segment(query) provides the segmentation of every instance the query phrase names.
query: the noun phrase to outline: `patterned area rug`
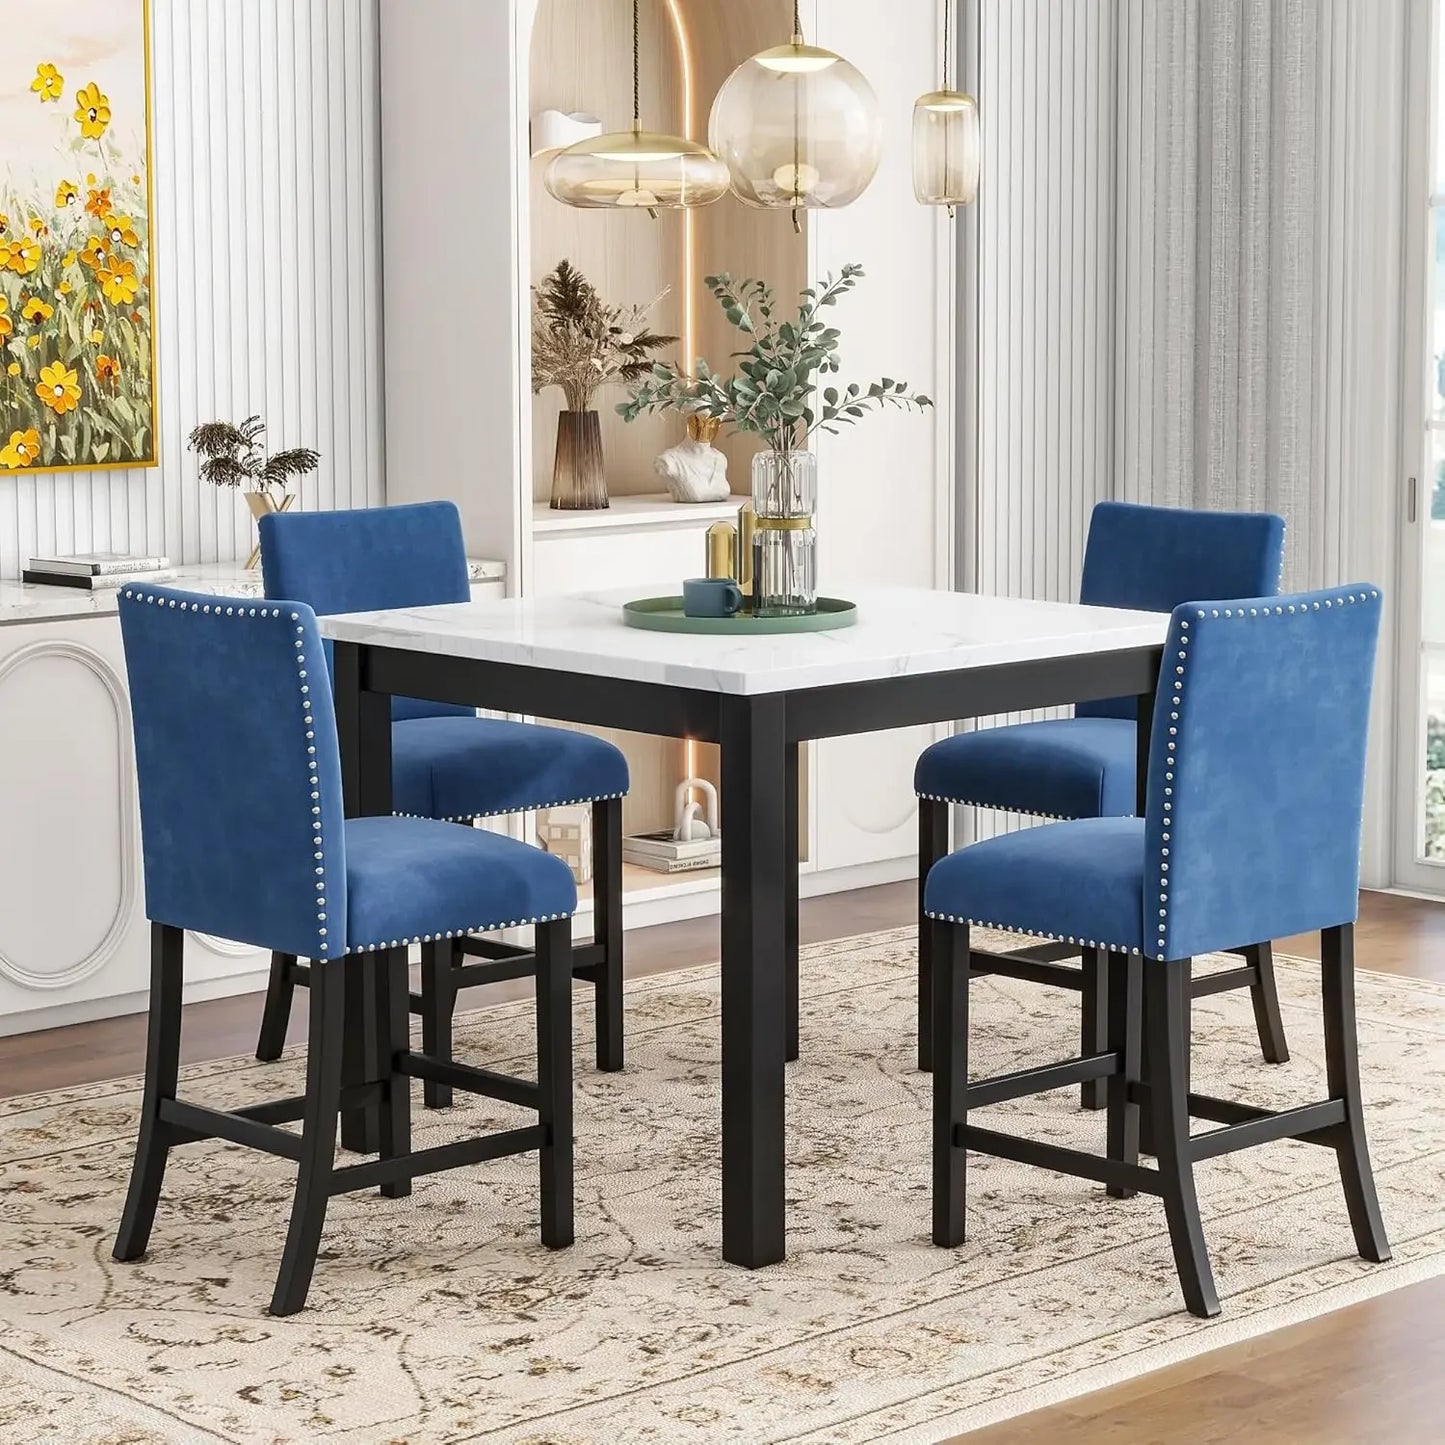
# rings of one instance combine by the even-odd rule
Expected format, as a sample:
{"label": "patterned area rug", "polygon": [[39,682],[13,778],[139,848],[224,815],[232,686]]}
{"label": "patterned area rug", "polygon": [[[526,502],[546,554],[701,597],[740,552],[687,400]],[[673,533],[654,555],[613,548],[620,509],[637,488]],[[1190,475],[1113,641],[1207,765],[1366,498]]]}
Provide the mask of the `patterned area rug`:
{"label": "patterned area rug", "polygon": [[[970,1243],[953,1253],[928,1243],[928,1080],[913,1070],[913,942],[902,930],[807,950],[801,1062],[789,1068],[789,1261],[752,1275],[721,1264],[718,1251],[718,988],[715,968],[692,969],[637,984],[629,991],[627,1072],[601,1077],[578,1056],[577,1246],[551,1255],[536,1242],[535,1160],[529,1156],[420,1181],[410,1201],[346,1195],[333,1203],[308,1310],[284,1322],[266,1316],[293,1180],[286,1162],[214,1143],[174,1153],[148,1260],[120,1267],[109,1256],[126,1180],[139,1085],[132,1079],[0,1102],[0,1441],[133,1445],[162,1441],[508,1442],[512,1445],[930,1442],[1445,1271],[1445,987],[1374,975],[1359,978],[1363,1069],[1378,1176],[1396,1262],[1371,1268],[1354,1256],[1331,1153],[1300,1144],[1278,1144],[1201,1166],[1200,1188],[1225,1314],[1207,1325],[1182,1312],[1158,1201],[1111,1201],[1090,1185],[990,1159],[971,1167]],[[1282,958],[1278,968],[1293,1062],[1277,1069],[1259,1063],[1247,997],[1220,994],[1197,1005],[1194,1068],[1202,1088],[1277,1106],[1318,1096],[1323,1075],[1316,965]],[[1078,997],[989,977],[973,985],[978,1067],[993,1072],[1071,1053]],[[294,1052],[276,1066],[235,1059],[186,1070],[190,1096],[225,1104],[298,1091],[302,1063]],[[460,1056],[526,1070],[531,1005],[508,1005],[465,1016],[457,1032]],[[994,1110],[995,1119],[1064,1143],[1098,1148],[1104,1127],[1063,1091]],[[474,1100],[456,1117],[504,1125],[515,1113]],[[418,1110],[418,1143],[440,1142],[455,1126]]]}

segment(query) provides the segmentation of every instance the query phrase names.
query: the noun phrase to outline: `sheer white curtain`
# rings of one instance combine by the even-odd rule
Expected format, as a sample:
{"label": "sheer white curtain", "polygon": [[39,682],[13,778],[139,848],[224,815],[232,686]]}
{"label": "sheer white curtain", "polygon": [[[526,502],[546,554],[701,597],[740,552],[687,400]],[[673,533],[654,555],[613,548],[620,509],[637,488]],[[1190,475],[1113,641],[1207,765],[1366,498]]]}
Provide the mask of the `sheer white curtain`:
{"label": "sheer white curtain", "polygon": [[1398,367],[1400,173],[1405,15],[1409,0],[1117,0],[1118,77],[1114,493],[1132,499],[1172,504],[1278,509],[1288,520],[1286,582],[1302,586],[1338,580],[1370,552],[1371,509],[1379,510],[1391,487]]}

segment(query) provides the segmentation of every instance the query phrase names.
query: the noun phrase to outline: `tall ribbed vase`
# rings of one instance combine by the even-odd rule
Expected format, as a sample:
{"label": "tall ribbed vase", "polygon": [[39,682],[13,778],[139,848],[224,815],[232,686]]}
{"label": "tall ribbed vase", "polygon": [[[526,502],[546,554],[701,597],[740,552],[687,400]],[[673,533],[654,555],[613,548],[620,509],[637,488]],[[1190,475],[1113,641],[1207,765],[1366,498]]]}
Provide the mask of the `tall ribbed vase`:
{"label": "tall ribbed vase", "polygon": [[752,609],[755,615],[767,617],[817,612],[816,456],[805,450],[759,452],[752,461],[752,499],[756,518],[753,545]]}
{"label": "tall ribbed vase", "polygon": [[609,507],[599,415],[595,410],[578,411],[564,410],[559,414],[550,505],[552,509],[575,510],[605,509]]}

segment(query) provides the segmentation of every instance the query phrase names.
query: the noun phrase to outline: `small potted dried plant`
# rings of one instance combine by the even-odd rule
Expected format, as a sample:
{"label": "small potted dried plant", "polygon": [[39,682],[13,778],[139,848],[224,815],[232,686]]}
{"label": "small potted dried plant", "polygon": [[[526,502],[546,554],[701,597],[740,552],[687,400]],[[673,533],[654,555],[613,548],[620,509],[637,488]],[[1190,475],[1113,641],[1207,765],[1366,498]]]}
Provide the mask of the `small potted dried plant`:
{"label": "small potted dried plant", "polygon": [[533,290],[532,356],[533,392],[555,385],[563,391],[566,406],[559,417],[550,505],[555,509],[599,509],[609,507],[598,413],[592,405],[597,391],[610,382],[635,382],[651,372],[655,353],[677,341],[648,329],[647,317],[662,295],[647,304],[625,307],[607,306],[583,274],[564,259]]}
{"label": "small potted dried plant", "polygon": [[[246,500],[256,521],[269,513],[287,511],[296,500],[290,482],[315,470],[321,457],[309,448],[294,448],[268,455],[262,443],[266,426],[259,416],[251,416],[240,424],[218,421],[197,425],[188,436],[188,447],[203,457],[199,475],[213,485],[244,488]],[[258,543],[248,558],[247,569],[256,567],[261,555]]]}

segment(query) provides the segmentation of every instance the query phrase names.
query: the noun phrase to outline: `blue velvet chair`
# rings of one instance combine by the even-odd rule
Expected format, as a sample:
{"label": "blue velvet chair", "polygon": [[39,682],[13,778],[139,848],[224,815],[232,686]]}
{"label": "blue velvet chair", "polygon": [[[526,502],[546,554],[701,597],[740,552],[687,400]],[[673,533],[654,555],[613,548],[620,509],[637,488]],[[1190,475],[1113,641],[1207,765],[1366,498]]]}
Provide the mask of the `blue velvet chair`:
{"label": "blue velvet chair", "polygon": [[[575,950],[574,972],[595,985],[597,1065],[605,1071],[623,1067],[622,799],[629,787],[628,765],[621,751],[601,738],[566,729],[478,717],[474,709],[413,699],[393,699],[393,806],[396,813],[459,822],[566,804],[591,804],[593,818],[594,876],[594,944]],[[278,514],[265,518],[259,529],[266,596],[304,600],[318,615],[463,602],[471,596],[459,512],[450,501],[372,509]],[[448,1055],[457,992],[462,988],[530,974],[534,961],[530,951],[467,935],[422,946],[421,989],[410,1006],[421,1015],[425,1049],[436,1057]],[[284,1043],[294,985],[308,982],[308,966],[286,953],[274,957],[256,1057],[278,1058]],[[447,1086],[429,1080],[423,1093],[428,1107],[444,1107],[452,1101]]]}
{"label": "blue velvet chair", "polygon": [[[1186,1304],[1204,1317],[1220,1310],[1200,1223],[1194,1164],[1257,1143],[1292,1137],[1335,1150],[1358,1253],[1369,1261],[1389,1258],[1364,1132],[1353,999],[1353,957],[1368,719],[1381,601],[1377,588],[1358,584],[1314,593],[1183,604],[1173,611],[1150,739],[1145,818],[1093,818],[1053,823],[965,847],[934,864],[925,883],[923,911],[934,951],[933,1237],[944,1247],[964,1242],[966,1149],[1102,1182],[1116,1198],[1143,1191],[1161,1195]],[[1327,1099],[1277,1113],[1190,1091],[1189,1079],[1190,959],[1229,947],[1240,937],[1279,937],[1320,929]],[[1108,951],[1111,962],[1105,1045],[1075,1060],[968,1083],[969,927],[1000,927]],[[1107,1080],[1107,1157],[978,1128],[969,1117],[982,1106],[1092,1079]],[[1140,1104],[1151,1112],[1157,1169],[1139,1166]],[[1191,1115],[1225,1127],[1190,1134]]]}
{"label": "blue velvet chair", "polygon": [[[541,1151],[541,1240],[551,1248],[572,1243],[571,924],[577,890],[562,861],[512,839],[431,820],[397,817],[345,818],[331,689],[314,613],[303,604],[219,598],[132,584],[120,594],[119,609],[130,687],[140,801],[147,915],[153,928],[147,1060],[137,1151],[114,1258],[133,1261],[147,1249],[170,1148],[217,1137],[294,1160],[299,1176],[271,1312],[290,1314],[305,1304],[330,1195],[376,1187],[388,1198],[408,1195],[415,1176],[516,1153]],[[184,931],[190,929],[312,959],[305,1095],[222,1112],[177,1098]],[[538,1080],[516,1079],[412,1051],[408,1034],[407,945],[524,923],[536,925]],[[415,1076],[536,1109],[537,1123],[413,1152],[410,1145],[410,1083]],[[372,1114],[379,1158],[338,1169],[333,1162],[339,1117],[343,1112]],[[277,1125],[300,1119],[300,1135]]]}
{"label": "blue velvet chair", "polygon": [[[948,851],[950,808],[959,804],[1055,818],[1127,817],[1136,811],[1139,742],[1134,697],[1080,704],[1072,718],[1038,721],[964,733],[935,744],[920,756],[915,776],[920,828],[920,894],[930,866]],[[1283,559],[1284,521],[1274,514],[1198,511],[1107,502],[1094,507],[1087,539],[1080,594],[1083,604],[1168,612],[1187,598],[1270,594],[1277,591]],[[1002,954],[975,950],[974,969],[1081,991],[1084,1003],[1081,1020],[1084,1051],[1102,1047],[1107,995],[1107,960],[1100,950],[1047,944]],[[1242,967],[1196,980],[1198,992],[1250,986],[1261,1049],[1267,1062],[1286,1062],[1288,1051],[1278,1007],[1270,943],[1241,935],[1234,950],[1245,958]],[[918,1057],[920,1070],[930,1069],[930,953],[926,930],[919,937]],[[1089,1083],[1081,1091],[1084,1107],[1103,1108],[1103,1086]],[[1082,967],[1059,961],[1078,956]]]}

